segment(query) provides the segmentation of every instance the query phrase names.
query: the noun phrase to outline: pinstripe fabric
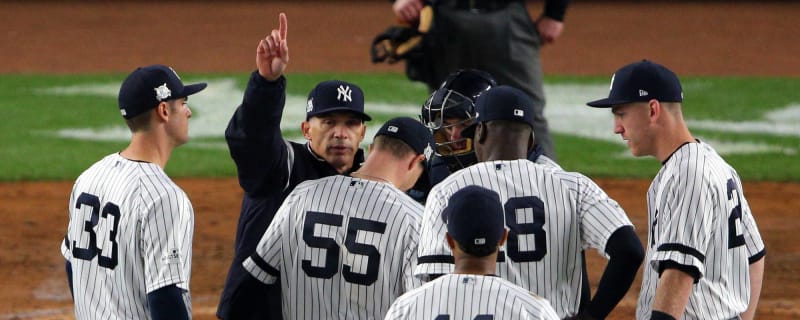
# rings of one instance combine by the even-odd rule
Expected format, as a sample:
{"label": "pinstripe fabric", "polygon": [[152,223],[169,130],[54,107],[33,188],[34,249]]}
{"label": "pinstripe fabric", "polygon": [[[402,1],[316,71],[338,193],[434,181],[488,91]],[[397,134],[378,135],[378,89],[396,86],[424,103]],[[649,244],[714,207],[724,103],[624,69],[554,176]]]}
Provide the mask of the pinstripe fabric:
{"label": "pinstripe fabric", "polygon": [[[191,316],[191,302],[189,297],[194,219],[192,206],[186,195],[164,172],[159,166],[151,163],[130,161],[117,154],[111,154],[93,165],[80,176],[74,184],[69,203],[70,220],[65,238],[61,246],[62,253],[72,266],[76,319],[149,319],[150,315],[146,294],[167,285],[175,284],[184,291],[184,300]],[[98,250],[93,258],[88,259],[84,252],[94,247]],[[116,242],[116,263],[109,263],[113,260]]]}
{"label": "pinstripe fabric", "polygon": [[481,314],[485,316],[491,315],[493,319],[541,319],[556,320],[560,319],[547,300],[501,278],[492,276],[455,274],[447,274],[403,295],[393,303],[386,316],[385,320],[414,319],[442,319],[444,315],[448,315],[447,319],[480,319]]}
{"label": "pinstripe fabric", "polygon": [[747,309],[750,293],[749,268],[748,258],[763,255],[764,245],[749,206],[745,199],[739,175],[706,143],[688,143],[679,148],[664,164],[650,186],[647,194],[649,226],[648,245],[643,276],[643,282],[637,307],[637,319],[649,319],[658,280],[657,270],[660,262],[668,260],[696,268],[700,274],[699,282],[694,285],[683,319],[727,319],[735,317]]}
{"label": "pinstripe fabric", "polygon": [[285,319],[382,319],[393,300],[403,293],[420,285],[419,281],[411,275],[416,262],[416,250],[423,207],[401,191],[386,183],[343,176],[333,176],[302,183],[295,188],[282,205],[258,245],[256,254],[247,259],[243,265],[250,273],[264,283],[274,283],[279,274],[282,288],[283,315]]}
{"label": "pinstripe fabric", "polygon": [[422,226],[419,251],[419,263],[414,273],[419,276],[450,273],[453,267],[452,262],[447,263],[440,258],[451,254],[445,240],[446,227],[441,213],[451,195],[467,185],[478,185],[496,191],[505,205],[506,225],[510,231],[509,238],[500,255],[497,270],[497,275],[548,299],[561,318],[577,314],[582,285],[581,268],[581,250],[590,247],[595,248],[605,257],[605,244],[612,233],[622,226],[632,225],[622,209],[593,182],[583,175],[533,163],[527,160],[483,162],[458,171],[433,188],[426,204]]}

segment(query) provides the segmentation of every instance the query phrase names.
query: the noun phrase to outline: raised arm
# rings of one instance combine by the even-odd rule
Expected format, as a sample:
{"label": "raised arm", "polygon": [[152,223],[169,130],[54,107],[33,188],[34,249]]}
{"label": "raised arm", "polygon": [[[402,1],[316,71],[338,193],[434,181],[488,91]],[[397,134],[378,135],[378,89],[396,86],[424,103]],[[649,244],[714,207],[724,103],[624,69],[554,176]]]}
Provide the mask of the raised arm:
{"label": "raised arm", "polygon": [[285,102],[285,91],[286,81],[283,75],[289,60],[289,51],[287,43],[287,17],[281,12],[279,28],[271,31],[265,38],[260,40],[256,52],[256,63],[258,70],[252,74],[248,83],[242,103],[237,109],[229,122],[225,134],[231,155],[237,166],[240,184],[248,194],[254,195],[284,187],[289,176],[287,160],[291,151],[281,135],[280,123]]}

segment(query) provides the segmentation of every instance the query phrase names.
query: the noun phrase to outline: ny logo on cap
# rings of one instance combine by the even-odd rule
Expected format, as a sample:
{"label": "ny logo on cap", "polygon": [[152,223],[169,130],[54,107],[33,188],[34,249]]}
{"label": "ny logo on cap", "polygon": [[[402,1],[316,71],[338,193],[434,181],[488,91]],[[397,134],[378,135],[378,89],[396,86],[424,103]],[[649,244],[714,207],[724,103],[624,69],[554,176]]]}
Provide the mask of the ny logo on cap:
{"label": "ny logo on cap", "polygon": [[349,86],[340,85],[337,90],[337,100],[352,102],[351,93],[352,92]]}
{"label": "ny logo on cap", "polygon": [[395,133],[397,133],[399,129],[397,128],[399,127],[393,126],[388,126],[387,131]]}
{"label": "ny logo on cap", "polygon": [[513,116],[524,117],[524,111],[520,109],[514,109],[513,114],[515,115]]}
{"label": "ny logo on cap", "polygon": [[171,92],[166,83],[165,83],[160,86],[154,89],[156,93],[156,97],[158,101],[162,101],[170,97],[171,96]]}
{"label": "ny logo on cap", "polygon": [[307,102],[307,107],[306,112],[311,112],[313,109],[313,98],[309,98]]}

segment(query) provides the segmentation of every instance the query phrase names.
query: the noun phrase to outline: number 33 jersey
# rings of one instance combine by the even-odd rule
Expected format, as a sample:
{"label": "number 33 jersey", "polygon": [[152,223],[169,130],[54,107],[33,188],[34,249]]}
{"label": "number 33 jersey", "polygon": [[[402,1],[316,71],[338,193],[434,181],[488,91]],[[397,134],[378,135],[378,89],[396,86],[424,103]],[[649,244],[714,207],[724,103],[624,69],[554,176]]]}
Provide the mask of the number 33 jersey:
{"label": "number 33 jersey", "polygon": [[191,315],[191,302],[189,297],[194,219],[193,208],[185,193],[156,164],[129,160],[115,153],[107,156],[82,173],[73,186],[69,204],[69,225],[61,247],[62,254],[71,263],[76,319],[150,319],[150,313],[147,300],[147,294],[165,286],[175,284],[184,291],[184,302]]}
{"label": "number 33 jersey", "polygon": [[509,232],[508,239],[498,255],[497,275],[549,300],[560,317],[577,314],[582,289],[582,250],[589,247],[596,248],[603,256],[607,257],[604,251],[608,238],[620,227],[633,225],[618,204],[588,178],[578,173],[568,172],[526,160],[483,162],[458,171],[447,178],[433,188],[427,200],[421,230],[418,263],[414,274],[423,278],[427,275],[447,274],[453,271],[453,258],[445,239],[447,217],[442,216],[443,209],[447,206],[450,196],[458,190],[470,185],[477,185],[497,192],[504,207],[505,223]]}
{"label": "number 33 jersey", "polygon": [[283,314],[285,319],[383,319],[391,304],[398,296],[422,284],[412,273],[415,265],[419,228],[423,207],[403,192],[388,183],[343,176],[333,176],[304,182],[294,189],[279,208],[274,219],[259,242],[256,252],[242,264],[257,279],[268,284],[274,283],[281,277]]}

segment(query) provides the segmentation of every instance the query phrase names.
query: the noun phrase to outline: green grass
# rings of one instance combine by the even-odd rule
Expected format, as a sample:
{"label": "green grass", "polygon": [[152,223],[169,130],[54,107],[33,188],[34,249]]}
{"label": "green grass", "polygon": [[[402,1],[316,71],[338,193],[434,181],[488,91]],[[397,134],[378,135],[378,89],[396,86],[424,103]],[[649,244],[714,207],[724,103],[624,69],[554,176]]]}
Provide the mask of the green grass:
{"label": "green grass", "polygon": [[[127,143],[123,141],[90,141],[58,137],[54,133],[58,129],[88,127],[97,129],[125,125],[118,113],[116,97],[112,95],[81,94],[61,95],[45,94],[41,90],[57,87],[104,84],[116,89],[124,77],[123,73],[103,75],[57,76],[35,75],[0,75],[0,160],[0,181],[37,180],[71,180],[104,155],[123,149]],[[695,120],[754,121],[762,120],[767,112],[800,103],[800,78],[726,78],[700,77],[682,79],[685,92],[685,116]],[[625,145],[558,133],[554,135],[560,163],[567,170],[579,171],[593,177],[625,177],[652,178],[660,167],[653,158],[637,159],[629,156]],[[800,147],[800,139],[796,135],[782,136],[757,133],[736,133],[699,129],[692,132],[705,138],[733,142],[762,143],[788,150],[765,153],[732,154],[724,156],[740,173],[745,180],[800,181],[800,165],[796,153]],[[420,105],[428,95],[424,85],[408,81],[400,74],[321,74],[289,74],[288,91],[289,95],[306,96],[312,86],[322,80],[336,78],[356,83],[364,90],[368,104],[374,102]],[[235,176],[235,168],[220,133],[219,137],[194,138],[189,145],[176,149],[166,170],[174,177],[188,176],[205,177]],[[548,76],[546,84],[586,84],[607,86],[608,77],[578,77]],[[248,78],[247,74],[194,74],[182,76],[186,82],[232,78],[242,90]],[[231,112],[241,97],[226,106]],[[387,119],[391,115],[377,115],[377,122]],[[613,136],[609,115],[608,135]]]}

